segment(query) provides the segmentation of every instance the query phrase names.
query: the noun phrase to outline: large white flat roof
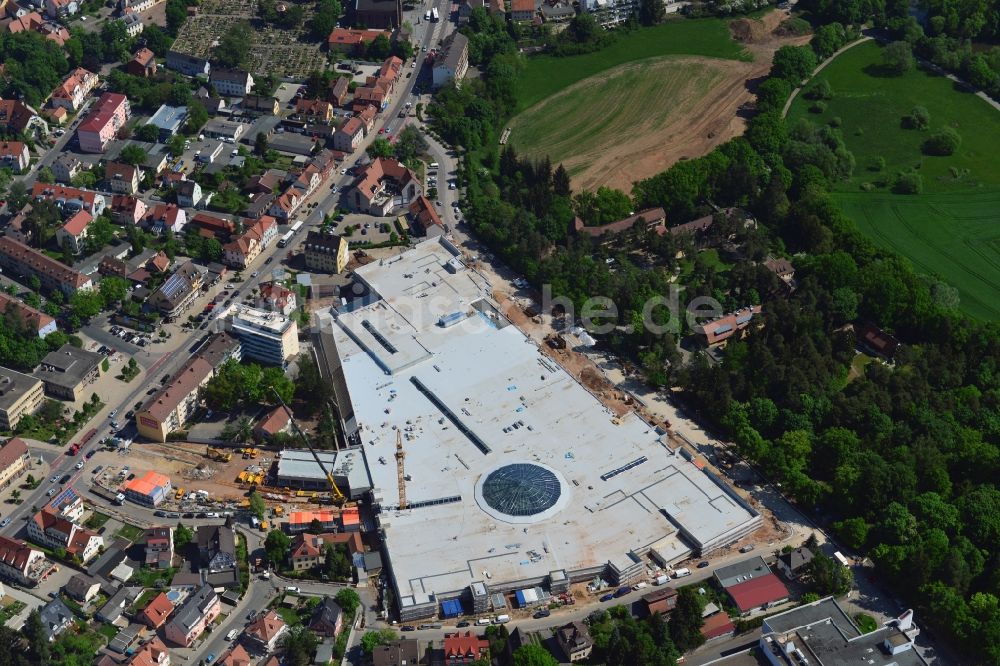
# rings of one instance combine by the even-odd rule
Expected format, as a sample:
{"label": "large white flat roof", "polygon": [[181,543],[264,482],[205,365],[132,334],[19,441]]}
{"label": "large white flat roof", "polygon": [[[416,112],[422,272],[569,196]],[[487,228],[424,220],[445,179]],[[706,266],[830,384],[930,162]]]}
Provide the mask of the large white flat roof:
{"label": "large white flat roof", "polygon": [[[680,530],[703,545],[734,534],[759,521],[734,495],[665,443],[661,433],[632,413],[619,419],[495,310],[486,278],[454,261],[454,251],[443,238],[424,242],[397,258],[360,267],[355,273],[381,300],[334,316],[333,333],[350,391],[377,499],[387,510],[382,516],[388,554],[399,593],[419,603],[431,594],[448,595],[480,579],[493,585],[540,578],[555,570],[582,571],[612,562],[627,567],[629,550],[642,552]],[[560,505],[535,520],[512,522],[479,508],[476,483],[498,465],[540,462],[563,479]],[[404,433],[407,502],[419,507],[400,511],[395,451],[397,427]],[[683,557],[691,551],[687,546],[659,543],[659,550]],[[633,462],[632,468],[602,478]]]}

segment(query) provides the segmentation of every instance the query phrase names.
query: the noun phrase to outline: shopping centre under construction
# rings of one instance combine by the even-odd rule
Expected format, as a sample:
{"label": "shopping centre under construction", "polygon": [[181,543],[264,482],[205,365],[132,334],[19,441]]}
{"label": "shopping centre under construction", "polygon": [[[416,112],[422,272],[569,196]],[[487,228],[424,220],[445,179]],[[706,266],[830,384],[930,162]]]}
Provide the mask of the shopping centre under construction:
{"label": "shopping centre under construction", "polygon": [[460,253],[446,238],[425,241],[396,257],[368,264],[354,273],[366,295],[321,316],[317,344],[327,378],[332,381],[344,431],[361,449],[370,480],[384,551],[403,621],[434,615],[444,600],[462,598],[469,611],[486,612],[490,594],[539,585],[563,593],[571,583],[601,575],[618,585],[637,581],[652,562],[665,566],[724,547],[759,527],[763,520],[756,511],[661,430],[631,413],[619,419],[498,311],[488,279],[462,262]]}

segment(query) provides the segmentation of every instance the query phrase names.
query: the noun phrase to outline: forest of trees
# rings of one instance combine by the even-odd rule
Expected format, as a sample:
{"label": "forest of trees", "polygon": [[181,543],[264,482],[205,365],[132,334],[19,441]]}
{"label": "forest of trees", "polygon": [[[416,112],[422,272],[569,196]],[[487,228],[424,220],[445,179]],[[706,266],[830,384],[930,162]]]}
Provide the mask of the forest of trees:
{"label": "forest of trees", "polygon": [[[973,660],[1000,664],[1000,448],[1000,329],[994,324],[970,320],[955,309],[954,300],[940,297],[950,289],[864,237],[827,194],[831,183],[850,175],[855,164],[836,128],[786,124],[776,109],[820,57],[854,35],[844,25],[856,24],[879,3],[859,3],[861,15],[851,14],[849,2],[813,8],[829,27],[819,26],[812,47],[783,48],[746,135],[634,185],[631,197],[635,210],[662,205],[672,225],[706,213],[706,204],[745,206],[754,213],[760,228],[740,239],[745,253],[725,275],[705,265],[685,277],[685,297],[711,293],[727,304],[746,304],[764,296],[763,325],[726,349],[722,363],[712,364],[701,354],[685,365],[677,356],[675,336],[615,333],[600,340],[640,367],[655,384],[674,387],[674,397],[758,464],[806,509],[824,520],[847,547],[872,557],[882,581]],[[480,15],[483,28],[474,39],[484,78],[441,91],[428,111],[442,136],[467,148],[462,174],[467,184],[467,220],[479,237],[533,282],[576,301],[595,295],[609,295],[618,305],[618,324],[629,324],[637,307],[650,295],[663,293],[676,265],[671,258],[683,239],[623,235],[611,250],[569,237],[568,225],[583,204],[594,221],[603,220],[594,200],[574,197],[562,166],[519,158],[514,149],[495,149],[497,132],[507,118],[519,68],[510,34]],[[869,320],[904,341],[894,366],[870,362],[858,376],[848,374],[858,346],[850,323]],[[755,263],[768,253],[794,255],[798,288],[790,297],[774,297],[774,278]],[[941,8],[934,2],[930,10],[968,18],[969,7]],[[636,249],[655,260],[652,267],[637,260]],[[612,271],[603,260],[609,253],[617,260]]]}

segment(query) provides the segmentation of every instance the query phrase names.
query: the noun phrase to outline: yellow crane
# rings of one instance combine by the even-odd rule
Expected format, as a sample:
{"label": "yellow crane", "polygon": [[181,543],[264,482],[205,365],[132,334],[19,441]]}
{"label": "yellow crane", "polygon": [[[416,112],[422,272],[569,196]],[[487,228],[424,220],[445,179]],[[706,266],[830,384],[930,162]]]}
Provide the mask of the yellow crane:
{"label": "yellow crane", "polygon": [[399,495],[399,509],[406,509],[407,505],[404,466],[405,452],[403,448],[401,430],[397,428],[396,447],[396,451],[395,456],[397,464],[398,491]]}
{"label": "yellow crane", "polygon": [[339,503],[343,503],[346,498],[337,485],[332,475],[326,468],[309,440],[301,429],[292,415],[291,411],[285,403],[278,392],[272,386],[272,391],[288,415],[292,426],[295,431],[305,444],[319,466],[326,478],[332,495],[335,502]]}

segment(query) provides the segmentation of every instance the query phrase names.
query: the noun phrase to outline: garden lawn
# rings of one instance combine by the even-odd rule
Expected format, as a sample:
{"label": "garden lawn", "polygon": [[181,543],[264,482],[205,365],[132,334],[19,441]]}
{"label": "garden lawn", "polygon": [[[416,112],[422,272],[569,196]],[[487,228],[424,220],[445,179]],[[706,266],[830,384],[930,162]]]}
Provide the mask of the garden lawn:
{"label": "garden lawn", "polygon": [[727,19],[676,19],[654,27],[643,28],[619,36],[618,40],[609,47],[596,52],[577,56],[563,57],[543,56],[530,58],[518,81],[518,111],[526,109],[553,94],[579,81],[622,64],[653,57],[674,54],[700,55],[720,58],[749,60],[750,56],[730,36]]}
{"label": "garden lawn", "polygon": [[124,524],[115,534],[115,536],[121,537],[134,543],[143,535],[143,528],[128,524]]}
{"label": "garden lawn", "polygon": [[[799,94],[788,113],[790,126],[799,119],[806,118],[815,123],[827,123],[835,117],[840,119],[844,140],[856,159],[853,179],[834,185],[840,191],[858,192],[864,182],[875,183],[901,171],[915,168],[922,175],[924,193],[972,191],[984,186],[1000,186],[1000,112],[973,94],[959,90],[953,81],[917,68],[902,76],[885,76],[880,73],[881,48],[872,40],[848,50],[832,62],[811,81],[803,92],[821,80],[829,81],[834,97],[826,102],[826,110],[821,113],[810,112],[814,102]],[[953,127],[963,139],[960,149],[952,156],[924,156],[920,146],[930,134],[943,126]],[[930,129],[925,131],[905,129],[901,120],[916,106],[924,106],[930,112]],[[885,158],[886,168],[882,173],[871,170],[871,164],[879,157]]]}
{"label": "garden lawn", "polygon": [[919,272],[937,276],[960,291],[960,309],[973,316],[987,320],[1000,321],[1000,234],[996,215],[1000,208],[1000,187],[976,192],[909,196],[880,193],[842,193],[834,196],[843,209],[876,243],[910,259]]}

